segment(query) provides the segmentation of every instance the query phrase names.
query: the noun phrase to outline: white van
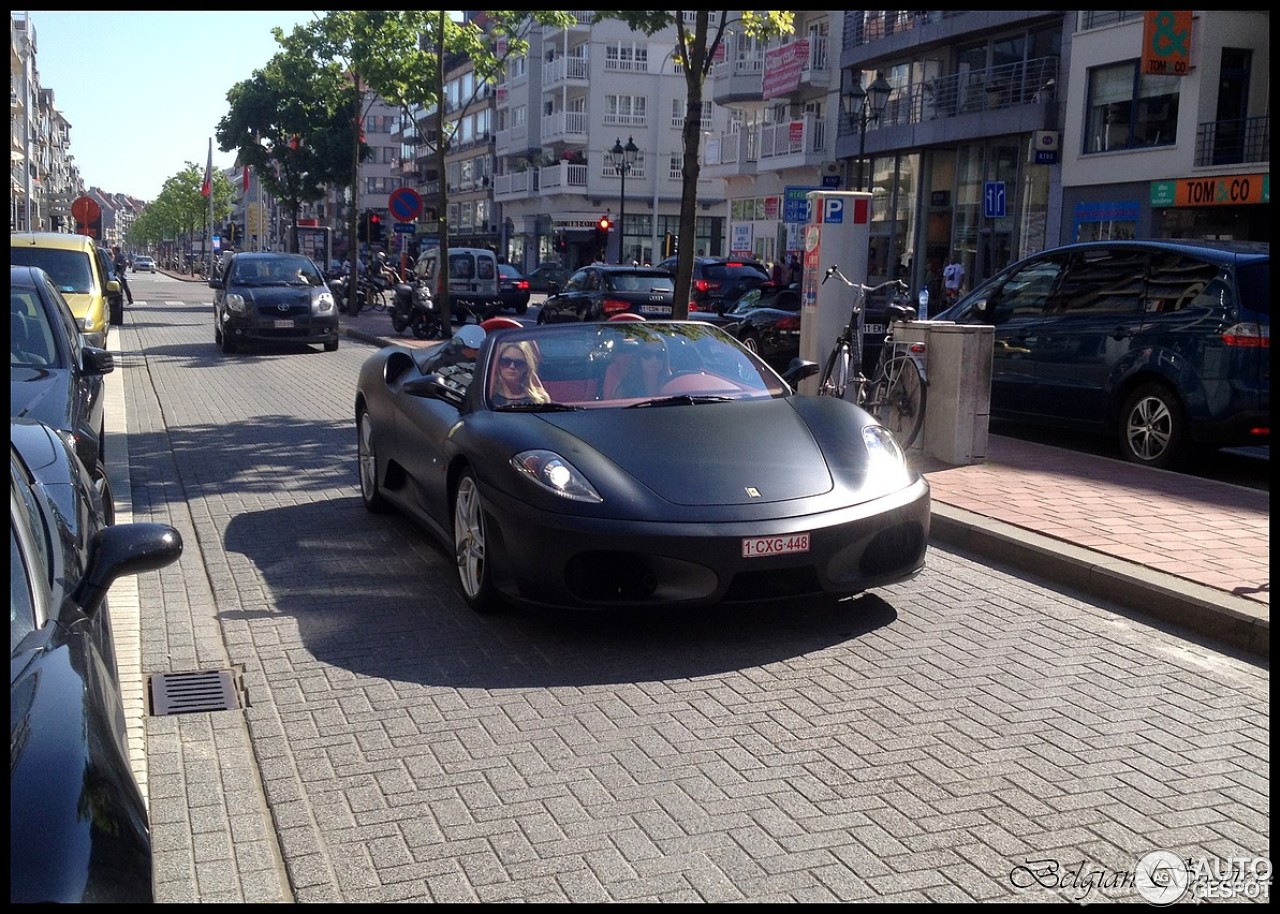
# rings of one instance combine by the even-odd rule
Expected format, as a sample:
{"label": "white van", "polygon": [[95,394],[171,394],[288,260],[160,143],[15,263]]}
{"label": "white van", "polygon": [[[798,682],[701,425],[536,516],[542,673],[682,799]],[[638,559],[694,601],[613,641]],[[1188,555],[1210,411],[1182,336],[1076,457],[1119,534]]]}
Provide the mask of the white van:
{"label": "white van", "polygon": [[[451,311],[460,305],[481,309],[494,306],[499,302],[499,277],[496,256],[493,252],[485,249],[462,247],[450,247],[448,268]],[[428,248],[420,254],[414,268],[416,276],[428,281],[434,293],[438,288],[438,276],[440,265],[440,248]]]}

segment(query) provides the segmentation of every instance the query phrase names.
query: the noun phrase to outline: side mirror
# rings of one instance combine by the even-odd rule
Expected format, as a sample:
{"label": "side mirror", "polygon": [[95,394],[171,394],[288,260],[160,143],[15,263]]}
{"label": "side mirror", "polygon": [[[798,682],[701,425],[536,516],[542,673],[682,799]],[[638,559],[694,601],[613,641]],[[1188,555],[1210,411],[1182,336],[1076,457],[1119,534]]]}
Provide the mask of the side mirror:
{"label": "side mirror", "polygon": [[223,283],[221,279],[216,276],[208,280],[208,286],[212,289],[223,289]]}
{"label": "side mirror", "polygon": [[109,373],[114,370],[114,357],[111,351],[85,345],[82,349],[82,369],[87,374],[95,374],[99,375]]}

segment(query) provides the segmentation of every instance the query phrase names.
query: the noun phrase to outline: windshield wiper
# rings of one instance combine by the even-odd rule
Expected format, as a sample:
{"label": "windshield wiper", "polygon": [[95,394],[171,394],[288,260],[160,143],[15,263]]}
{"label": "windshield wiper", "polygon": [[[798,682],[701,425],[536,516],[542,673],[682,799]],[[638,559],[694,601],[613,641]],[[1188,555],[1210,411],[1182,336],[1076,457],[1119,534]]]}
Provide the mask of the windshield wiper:
{"label": "windshield wiper", "polygon": [[513,403],[493,406],[495,411],[547,412],[572,411],[579,411],[585,409],[585,407],[554,402],[544,403],[526,402],[524,403]]}
{"label": "windshield wiper", "polygon": [[722,402],[731,402],[734,398],[721,395],[696,395],[682,394],[663,398],[658,398],[647,400],[625,407],[626,409],[680,405],[691,405],[703,403]]}

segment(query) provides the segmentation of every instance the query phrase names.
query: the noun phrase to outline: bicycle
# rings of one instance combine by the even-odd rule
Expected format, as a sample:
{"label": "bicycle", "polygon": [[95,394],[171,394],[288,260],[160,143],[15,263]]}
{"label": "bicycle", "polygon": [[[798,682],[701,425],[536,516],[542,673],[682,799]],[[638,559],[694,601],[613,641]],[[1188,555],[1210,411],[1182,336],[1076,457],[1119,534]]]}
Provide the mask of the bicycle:
{"label": "bicycle", "polygon": [[[876,286],[866,286],[849,279],[833,264],[823,277],[823,284],[834,275],[857,292],[849,321],[839,335],[820,376],[817,394],[852,400],[892,432],[904,450],[913,444],[923,427],[928,387],[924,343],[893,340],[894,322],[906,322],[915,318],[917,310],[902,301],[908,287],[901,280],[891,280]],[[892,287],[898,287],[895,299],[886,310],[886,334],[872,377],[868,378],[863,372],[864,307],[867,295]]]}

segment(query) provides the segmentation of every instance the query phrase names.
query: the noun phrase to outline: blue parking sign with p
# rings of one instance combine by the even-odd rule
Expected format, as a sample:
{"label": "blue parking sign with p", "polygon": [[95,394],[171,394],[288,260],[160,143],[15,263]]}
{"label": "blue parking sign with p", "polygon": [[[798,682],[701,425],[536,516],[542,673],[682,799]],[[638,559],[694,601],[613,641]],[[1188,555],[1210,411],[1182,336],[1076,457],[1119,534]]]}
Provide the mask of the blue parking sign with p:
{"label": "blue parking sign with p", "polygon": [[843,220],[843,199],[833,197],[829,197],[824,200],[825,210],[823,220],[824,223],[842,224]]}

